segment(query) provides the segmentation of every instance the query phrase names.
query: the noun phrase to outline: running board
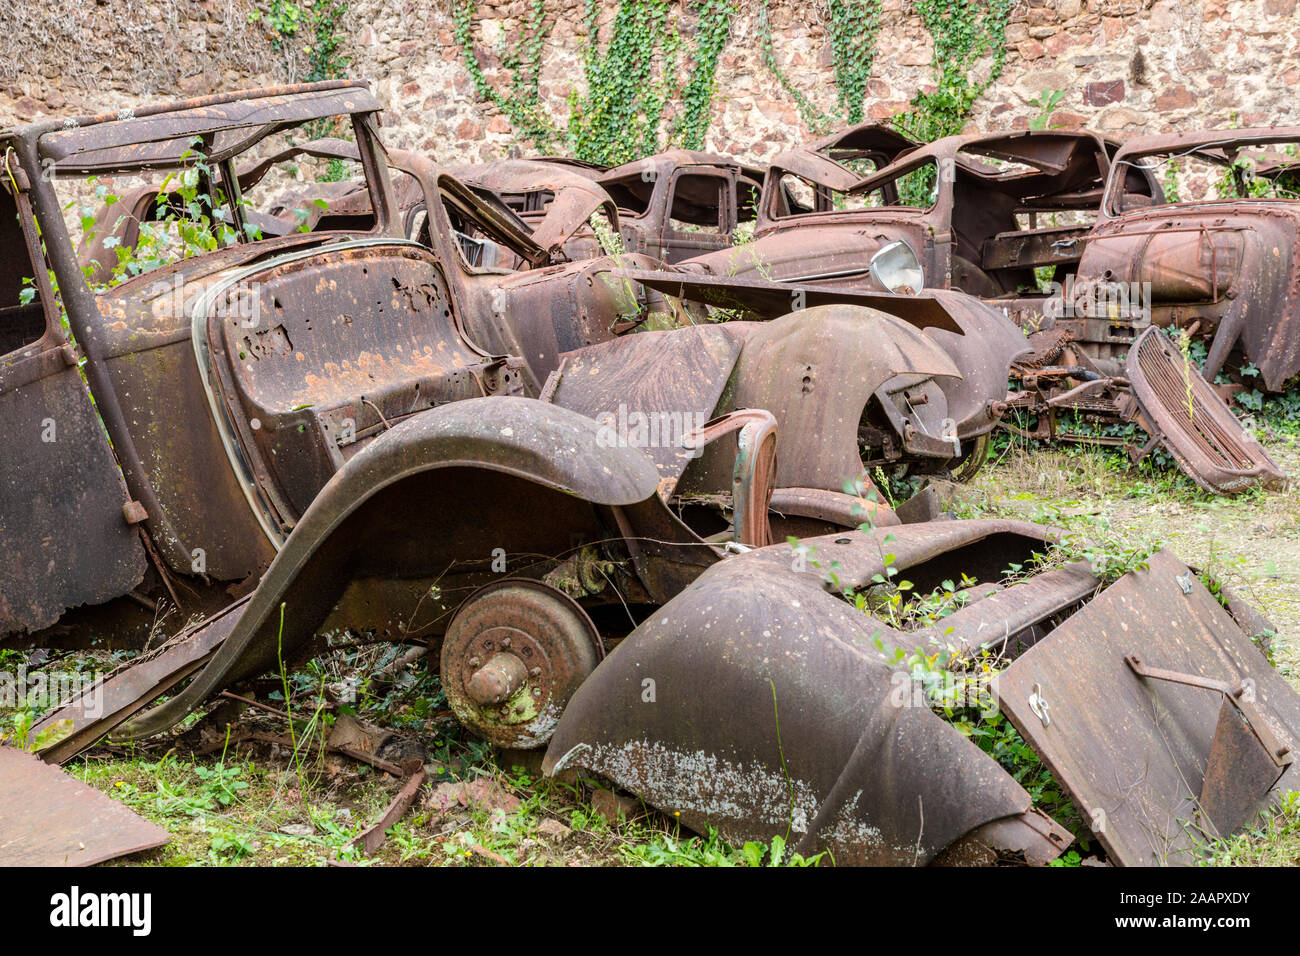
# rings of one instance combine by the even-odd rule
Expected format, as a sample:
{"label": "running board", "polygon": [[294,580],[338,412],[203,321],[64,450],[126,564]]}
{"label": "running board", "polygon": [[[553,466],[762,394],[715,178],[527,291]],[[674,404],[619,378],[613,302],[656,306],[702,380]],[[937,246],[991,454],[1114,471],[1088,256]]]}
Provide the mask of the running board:
{"label": "running board", "polygon": [[60,764],[93,745],[144,707],[199,670],[216,652],[233,629],[247,602],[245,598],[216,615],[185,630],[177,638],[150,654],[130,662],[107,677],[96,681],[79,695],[45,716],[30,729],[32,738],[43,732],[52,742],[38,749],[38,756],[48,763]]}

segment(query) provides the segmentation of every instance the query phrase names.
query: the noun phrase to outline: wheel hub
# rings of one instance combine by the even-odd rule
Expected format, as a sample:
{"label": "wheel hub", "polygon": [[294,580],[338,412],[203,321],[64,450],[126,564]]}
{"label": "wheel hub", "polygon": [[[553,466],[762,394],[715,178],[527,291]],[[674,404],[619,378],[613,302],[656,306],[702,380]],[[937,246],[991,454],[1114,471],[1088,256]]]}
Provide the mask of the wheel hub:
{"label": "wheel hub", "polygon": [[447,630],[441,654],[441,675],[449,705],[461,723],[498,746],[519,749],[541,747],[549,738],[568,700],[597,664],[603,652],[598,633],[581,606],[564,593],[532,579],[507,579],[481,588],[464,601]]}

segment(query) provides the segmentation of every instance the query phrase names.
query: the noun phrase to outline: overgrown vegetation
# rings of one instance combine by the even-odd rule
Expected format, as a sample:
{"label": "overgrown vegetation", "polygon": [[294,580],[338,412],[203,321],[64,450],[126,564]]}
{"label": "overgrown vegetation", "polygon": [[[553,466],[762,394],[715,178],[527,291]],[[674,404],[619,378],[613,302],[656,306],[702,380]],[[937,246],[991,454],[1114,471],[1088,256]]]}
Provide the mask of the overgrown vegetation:
{"label": "overgrown vegetation", "polygon": [[[249,22],[262,25],[274,50],[284,58],[286,70],[291,81],[304,80],[310,82],[340,78],[346,75],[348,58],[340,52],[343,35],[343,20],[347,12],[346,0],[314,0],[310,5],[289,0],[269,0],[249,14]],[[306,58],[304,76],[297,76],[299,56]]]}
{"label": "overgrown vegetation", "polygon": [[[960,132],[978,98],[1001,74],[1006,58],[1005,32],[1012,5],[1011,0],[914,0],[913,6],[933,39],[934,51],[931,63],[935,81],[934,91],[919,90],[913,99],[911,111],[897,119],[898,125],[914,139],[925,142]],[[989,61],[982,75],[975,72],[984,57]]]}
{"label": "overgrown vegetation", "polygon": [[[555,21],[544,0],[530,0],[521,30],[500,39],[495,50],[506,80],[498,85],[488,79],[475,44],[475,0],[452,0],[456,39],[479,97],[500,109],[510,120],[516,135],[541,151],[561,146],[580,159],[615,165],[673,146],[701,149],[710,124],[718,68],[738,5],[736,0],[691,0],[683,5],[693,22],[689,32],[679,25],[668,0],[620,0],[601,38],[602,0],[585,0],[587,41],[583,46],[583,82],[570,94],[568,123],[563,130],[550,121],[540,95],[540,74],[545,45]],[[933,39],[933,89],[918,90],[908,113],[895,119],[902,130],[926,141],[960,131],[977,99],[1001,73],[1006,58],[1005,35],[1011,0],[915,0],[913,6]],[[761,60],[793,102],[805,124],[817,134],[864,121],[866,92],[875,63],[881,19],[881,0],[828,0],[812,14],[823,26],[835,83],[835,109],[825,111],[798,89],[778,59],[771,26],[770,0],[763,0],[756,9],[757,39]]]}
{"label": "overgrown vegetation", "polygon": [[[561,865],[575,863],[662,866],[809,866],[822,860],[793,853],[782,836],[732,846],[713,829],[697,836],[675,820],[625,798],[600,802],[604,786],[587,778],[543,779],[464,731],[449,712],[438,677],[398,645],[350,643],[292,670],[281,664],[278,689],[259,694],[262,703],[282,716],[250,710],[223,731],[220,700],[208,717],[186,721],[184,736],[123,748],[101,746],[66,766],[72,773],[167,829],[174,836],[170,845],[126,861],[158,865],[320,865],[337,859],[365,865]],[[332,726],[345,715],[394,729],[408,752],[422,752],[430,783],[423,797],[392,830],[376,858],[367,859],[353,842],[382,813],[401,781],[332,753],[324,746]],[[0,713],[5,729],[21,732],[57,701],[32,695],[17,712]],[[125,656],[98,653],[50,658],[50,666],[107,668]],[[27,652],[2,651],[0,665],[7,671],[29,666]]]}
{"label": "overgrown vegetation", "polygon": [[875,46],[880,26],[880,0],[829,0],[822,11],[821,22],[827,34],[835,83],[838,114],[822,111],[796,87],[788,73],[780,66],[773,41],[770,19],[770,0],[763,0],[757,11],[758,39],[762,61],[794,103],[805,124],[815,133],[826,133],[839,126],[863,122],[865,95],[874,64]]}
{"label": "overgrown vegetation", "polygon": [[[624,798],[617,810],[594,779],[547,780],[504,759],[459,727],[447,706],[438,677],[422,661],[407,661],[405,647],[340,638],[335,650],[260,684],[259,701],[294,714],[296,747],[288,743],[288,719],[248,711],[237,728],[286,738],[279,746],[223,732],[215,720],[187,722],[185,735],[124,749],[99,747],[70,764],[70,771],[171,831],[173,843],[134,860],[156,865],[312,865],[338,859],[392,865],[516,866],[569,864],[700,866],[807,864],[791,857],[787,840],[731,846],[714,831],[694,836],[675,819]],[[985,469],[952,507],[961,516],[1013,516],[1068,529],[1064,547],[1045,554],[1036,568],[1084,557],[1117,575],[1140,565],[1159,537],[1209,577],[1257,604],[1278,625],[1275,652],[1279,673],[1295,682],[1300,672],[1295,636],[1300,623],[1297,581],[1300,518],[1287,494],[1256,492],[1244,504],[1195,493],[1159,477],[1133,477],[1096,449],[1043,449],[1030,454],[1012,446]],[[1005,717],[986,703],[989,682],[1006,663],[993,648],[961,653],[943,641],[944,621],[978,595],[978,582],[957,577],[927,592],[907,584],[882,533],[882,589],[863,600],[862,607],[892,618],[903,629],[934,627],[940,639],[921,650],[878,649],[925,688],[927,704],[1003,766],[1050,813],[1082,838],[1059,863],[1076,866],[1097,852],[1086,820],[1079,820],[1057,783]],[[400,783],[390,776],[329,753],[321,743],[343,714],[383,726],[421,747],[430,780],[425,797],[397,824],[372,862],[350,846],[354,838],[382,813]],[[1300,821],[1294,796],[1238,837],[1206,847],[1212,866],[1300,863]],[[107,671],[123,657],[100,654],[56,656],[37,666]],[[436,806],[438,788],[472,785],[481,798],[446,808]],[[1270,450],[1289,471],[1300,465],[1295,445],[1270,440]],[[27,653],[0,651],[0,667],[12,671],[29,660]],[[33,700],[20,720],[29,724],[49,703]],[[1010,581],[1032,569],[1012,565],[1003,570]],[[14,729],[13,712],[3,715],[5,731]]]}
{"label": "overgrown vegetation", "polygon": [[495,51],[508,78],[503,92],[488,80],[474,43],[476,0],[454,0],[452,8],[456,39],[479,96],[499,108],[509,118],[516,135],[540,151],[561,147],[580,159],[613,166],[673,146],[700,150],[710,123],[718,63],[729,35],[737,0],[691,0],[685,5],[693,21],[693,43],[684,37],[668,0],[625,0],[619,3],[602,43],[600,25],[604,5],[598,0],[586,0],[584,18],[589,37],[583,48],[584,85],[570,93],[568,121],[563,130],[552,122],[539,94],[542,53],[555,21],[544,0],[530,0],[523,29],[514,37],[502,37]]}
{"label": "overgrown vegetation", "polygon": [[514,44],[504,43],[500,53],[503,67],[511,74],[509,92],[500,92],[487,80],[473,47],[473,24],[474,0],[453,0],[451,7],[455,37],[462,50],[463,60],[479,96],[503,111],[520,137],[532,141],[538,150],[547,151],[555,142],[556,132],[541,104],[539,86],[542,52],[553,23],[546,13],[545,0],[534,0],[529,4],[524,26]]}

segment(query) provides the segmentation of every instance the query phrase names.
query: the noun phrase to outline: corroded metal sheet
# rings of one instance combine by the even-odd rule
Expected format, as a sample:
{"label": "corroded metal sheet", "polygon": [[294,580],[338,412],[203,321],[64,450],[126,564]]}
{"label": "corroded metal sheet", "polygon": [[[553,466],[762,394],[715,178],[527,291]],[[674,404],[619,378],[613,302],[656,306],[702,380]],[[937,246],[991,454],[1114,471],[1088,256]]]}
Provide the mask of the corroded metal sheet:
{"label": "corroded metal sheet", "polygon": [[769,281],[749,277],[711,276],[699,273],[674,273],[632,269],[624,269],[620,274],[669,295],[720,307],[755,313],[759,318],[775,318],[803,308],[836,304],[864,306],[885,312],[920,328],[936,328],[962,335],[962,327],[946,306],[946,301],[928,293],[912,296]]}
{"label": "corroded metal sheet", "polygon": [[76,370],[56,351],[54,371],[7,391],[4,372],[32,373],[41,356],[0,369],[0,417],[9,440],[0,460],[0,634],[39,630],[54,623],[67,608],[106,601],[134,588],[145,574],[145,555],[137,529],[128,524],[122,509],[128,497],[107,438]]}
{"label": "corroded metal sheet", "polygon": [[[763,407],[778,420],[776,486],[821,488],[838,492],[865,472],[858,446],[859,425],[875,392],[894,376],[913,374],[923,377],[957,375],[957,369],[933,339],[891,315],[851,305],[827,305],[792,313],[766,323],[727,323],[737,333],[746,337],[723,410]],[[683,479],[683,490],[725,488],[730,481],[735,445],[724,441],[711,445]]]}
{"label": "corroded metal sheet", "polygon": [[101,792],[32,755],[6,746],[0,746],[0,866],[86,866],[169,843],[170,834],[158,825],[148,822]]}
{"label": "corroded metal sheet", "polygon": [[[1300,744],[1300,697],[1273,669],[1191,571],[1166,551],[1151,556],[1149,570],[1130,573],[1080,610],[1001,673],[994,687],[1000,706],[1043,759],[1084,816],[1113,860],[1124,865],[1166,865],[1194,863],[1198,846],[1214,828],[1200,804],[1224,694],[1210,688],[1139,677],[1125,660],[1137,654],[1148,666],[1247,687],[1264,722],[1283,747]],[[1278,789],[1296,789],[1300,776],[1293,763],[1277,784]]]}
{"label": "corroded metal sheet", "polygon": [[1189,363],[1161,330],[1151,327],[1140,336],[1129,355],[1127,365],[1134,396],[1169,451],[1185,471],[1201,487],[1213,493],[1232,494],[1258,484],[1272,487],[1284,482],[1284,475],[1262,446],[1246,430],[1195,367]]}
{"label": "corroded metal sheet", "polygon": [[682,445],[686,435],[712,418],[741,350],[740,338],[723,325],[707,325],[686,329],[629,335],[567,354],[553,394],[554,403],[599,421],[607,441],[638,447],[653,460],[662,478],[674,483],[698,452]]}
{"label": "corroded metal sheet", "polygon": [[239,619],[246,601],[239,601],[222,613],[187,630],[174,641],[152,653],[131,661],[102,681],[97,682],[77,697],[47,714],[31,728],[31,733],[36,734],[65,720],[72,720],[71,730],[41,752],[41,758],[51,763],[62,763],[91,745],[202,666],[223,642]]}
{"label": "corroded metal sheet", "polygon": [[1176,324],[1211,340],[1203,374],[1212,379],[1238,349],[1257,367],[1265,390],[1279,392],[1300,369],[1300,318],[1296,312],[1300,282],[1300,259],[1296,253],[1300,214],[1293,199],[1253,196],[1197,202],[1169,202],[1156,191],[1157,200],[1128,205],[1119,180],[1151,165],[1152,160],[1166,154],[1190,155],[1221,166],[1226,177],[1237,163],[1261,181],[1279,166],[1268,158],[1300,142],[1300,127],[1222,129],[1130,138],[1114,157],[1106,199],[1079,265],[1079,279],[1147,283],[1155,324]]}

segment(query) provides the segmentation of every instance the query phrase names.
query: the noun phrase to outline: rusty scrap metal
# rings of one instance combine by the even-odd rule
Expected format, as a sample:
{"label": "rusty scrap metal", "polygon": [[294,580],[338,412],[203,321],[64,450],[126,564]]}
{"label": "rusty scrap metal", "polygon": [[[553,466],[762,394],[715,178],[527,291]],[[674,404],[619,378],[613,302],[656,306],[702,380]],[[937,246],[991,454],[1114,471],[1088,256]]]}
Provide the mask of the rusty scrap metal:
{"label": "rusty scrap metal", "polygon": [[172,838],[166,830],[142,818],[100,791],[30,754],[8,746],[0,746],[0,866],[86,866],[165,845]]}
{"label": "rusty scrap metal", "polygon": [[[78,522],[103,513],[102,532],[123,547],[85,549],[85,583],[37,574],[16,593],[6,585],[50,564],[43,545],[24,538],[3,578],[5,596],[25,597],[20,611],[2,619],[4,633],[71,624],[73,599],[142,613],[170,592],[195,607],[229,606],[186,630],[184,639],[116,674],[103,685],[103,714],[86,695],[50,715],[41,727],[72,719],[73,733],[45,753],[64,760],[110,731],[116,741],[138,739],[170,728],[215,695],[353,631],[365,639],[441,642],[440,665],[452,712],[483,737],[515,747],[548,745],[547,769],[582,764],[640,792],[690,825],[716,824],[731,838],[795,832],[800,853],[832,848],[841,862],[922,863],[1004,855],[1042,863],[1068,841],[1057,826],[1032,810],[1028,792],[925,704],[897,707],[898,674],[879,655],[881,641],[906,654],[942,641],[972,651],[1023,654],[1006,672],[1082,643],[1065,638],[1125,601],[1134,579],[1110,587],[1079,565],[1004,580],[1008,565],[1028,567],[1054,536],[1043,528],[1015,522],[899,519],[932,517],[934,496],[896,514],[865,476],[873,461],[941,465],[978,452],[1004,408],[1005,369],[1027,345],[1008,319],[951,288],[795,309],[791,293],[822,296],[824,279],[869,272],[863,246],[830,237],[839,257],[798,288],[712,277],[706,264],[675,285],[645,275],[656,259],[635,253],[563,263],[578,216],[605,202],[671,201],[678,183],[700,224],[737,221],[737,197],[758,187],[746,171],[687,153],[667,156],[659,179],[595,173],[564,198],[516,210],[482,183],[465,182],[423,157],[385,152],[375,132],[379,105],[364,88],[347,82],[215,97],[64,127],[55,122],[0,135],[13,197],[16,246],[39,264],[48,245],[90,390],[81,383],[53,298],[37,270],[37,311],[6,313],[5,335],[25,340],[0,358],[0,400],[25,413],[38,435],[43,390],[60,381],[86,428],[98,408],[107,431],[90,508],[70,507],[53,531],[75,537]],[[240,153],[273,132],[334,114],[350,123],[365,180],[329,188],[343,216],[317,219],[318,230],[234,243],[168,267],[184,295],[162,294],[144,277],[95,293],[86,283],[41,160],[54,159],[56,177],[184,166],[190,135],[203,136],[204,153],[236,194]],[[852,226],[869,245],[909,242],[934,284],[951,264],[962,282],[978,280],[979,262],[997,263],[983,291],[1006,292],[1027,263],[1071,246],[1075,231],[1008,237],[995,216],[954,219],[950,182],[935,213],[893,210],[890,226]],[[985,160],[1014,157],[1037,172],[1008,178],[995,163],[964,158],[957,177],[1047,210],[1092,202],[1110,144],[1084,134],[1025,134],[979,141]],[[985,586],[963,608],[929,628],[889,627],[846,603],[903,570],[920,590],[967,573]],[[764,319],[638,333],[665,292],[738,297]],[[1215,822],[1226,825],[1264,785],[1244,772],[1240,788],[1220,769],[1253,759],[1242,729],[1225,724],[1204,793]],[[1196,622],[1203,640],[1160,664],[1209,675],[1216,648],[1236,649],[1236,624],[1212,600]],[[1274,732],[1291,747],[1299,699],[1261,661],[1236,662],[1268,689],[1261,713],[1283,714]],[[1037,709],[1055,732],[1070,721],[1051,673],[1029,673]],[[424,780],[419,771],[359,844],[372,853]],[[675,258],[726,237],[669,228],[656,256]],[[900,147],[862,130],[815,155],[837,163],[856,151]],[[34,440],[20,450],[33,489],[63,480]],[[629,439],[620,412],[677,426],[656,440]],[[1146,642],[1136,650],[1166,650],[1142,610],[1113,615]],[[791,260],[777,278],[798,279],[813,231],[782,238]],[[32,510],[27,484],[3,484],[1,519]],[[657,680],[660,707],[621,706]],[[1062,392],[1071,402],[1107,400],[1104,387]],[[919,164],[942,156],[932,144],[899,161]],[[554,169],[532,170],[532,185],[560,184]],[[1064,387],[1073,371],[1033,373]],[[1086,790],[1090,778],[1071,766],[1070,786]],[[692,321],[698,299],[670,310]],[[806,548],[773,543],[799,533]]]}
{"label": "rusty scrap metal", "polygon": [[[1278,766],[1300,739],[1300,698],[1270,666],[1195,575],[1165,551],[1152,556],[1147,570],[1130,573],[1083,607],[1050,636],[1034,645],[999,675],[995,690],[1000,706],[1056,776],[1114,861],[1127,865],[1191,864],[1205,838],[1226,835],[1216,824],[1246,819],[1270,790],[1296,788],[1295,765]],[[1236,689],[1249,687],[1253,715],[1247,725],[1266,729],[1268,755],[1278,772],[1266,786],[1243,776],[1241,789],[1224,787],[1223,781],[1252,767],[1251,748],[1224,741],[1214,748],[1223,703],[1236,707]],[[1034,691],[1050,707],[1050,722],[1045,725],[1029,703]],[[1151,662],[1155,670],[1135,669],[1131,657]],[[1138,626],[1138,610],[1159,627]],[[1256,749],[1263,751],[1265,742],[1252,730]]]}
{"label": "rusty scrap metal", "polygon": [[51,763],[62,763],[104,736],[158,697],[200,669],[218,649],[239,618],[244,602],[238,602],[229,610],[186,631],[163,647],[121,667],[102,681],[97,681],[76,697],[51,711],[33,725],[33,734],[71,720],[70,732],[58,735],[49,746],[40,751],[41,758]]}
{"label": "rusty scrap metal", "polygon": [[[1027,432],[1004,422],[1002,427],[1029,438],[1051,441],[1072,441],[1123,446],[1135,463],[1160,446],[1197,485],[1212,493],[1232,495],[1256,486],[1277,487],[1285,482],[1285,475],[1246,427],[1160,328],[1150,327],[1139,336],[1126,359],[1126,377],[1106,375],[1071,343],[1069,333],[1043,332],[1030,337],[1040,355],[1056,355],[1057,361],[1074,360],[1083,365],[1015,364],[1014,374],[1024,391],[1011,395],[1010,405],[1038,417],[1037,429]],[[1102,423],[1136,422],[1147,434],[1147,443],[1138,449],[1119,437],[1078,433],[1060,428],[1060,415],[1067,414],[1087,421]]]}
{"label": "rusty scrap metal", "polygon": [[711,420],[685,437],[684,445],[689,448],[701,448],[719,437],[735,432],[737,447],[732,484],[733,536],[736,543],[749,547],[762,547],[772,542],[768,516],[776,472],[777,421],[772,413],[763,409],[741,409]]}
{"label": "rusty scrap metal", "polygon": [[1152,327],[1141,335],[1131,351],[1127,365],[1133,393],[1153,436],[1157,437],[1199,486],[1217,494],[1233,494],[1257,485],[1273,488],[1286,482],[1284,474],[1250,431],[1234,417],[1225,403],[1161,330]]}
{"label": "rusty scrap metal", "polygon": [[419,769],[408,777],[399,792],[376,823],[369,827],[352,840],[349,845],[355,847],[359,846],[367,857],[374,857],[386,839],[388,830],[392,828],[408,810],[426,779],[426,771]]}
{"label": "rusty scrap metal", "polygon": [[[1294,255],[1300,219],[1294,200],[1256,195],[1170,202],[1158,185],[1135,192],[1131,187],[1135,176],[1147,176],[1162,155],[1190,156],[1222,167],[1227,175],[1237,160],[1257,161],[1255,175],[1267,177],[1285,173],[1291,165],[1268,161],[1268,148],[1300,143],[1300,126],[1219,130],[1140,137],[1129,139],[1113,158],[1106,196],[1078,267],[1079,279],[1149,283],[1152,323],[1189,329],[1211,340],[1203,374],[1210,381],[1238,350],[1259,369],[1261,385],[1268,391],[1279,391],[1300,369],[1300,321],[1295,312],[1300,279],[1300,263]],[[1120,326],[1132,320],[1121,316]]]}
{"label": "rusty scrap metal", "polygon": [[[899,570],[921,583],[953,566],[944,557],[968,548],[972,570],[1042,546],[1041,529],[1012,522],[957,521],[850,532],[804,541],[813,554],[802,573],[791,546],[779,545],[742,554],[714,567],[627,638],[575,695],[546,753],[546,773],[576,766],[599,772],[698,830],[713,825],[730,840],[763,839],[788,830],[797,853],[832,852],[838,864],[925,864],[986,823],[1005,820],[1004,832],[982,831],[1006,849],[1033,847],[1040,862],[1065,849],[1059,836],[1045,846],[1027,794],[1000,767],[925,706],[897,706],[889,701],[900,685],[875,648],[882,640],[887,648],[905,635],[851,608],[829,589],[821,568],[836,568],[842,587],[862,586],[884,571],[884,553],[874,546],[887,536]],[[653,675],[659,700],[672,705],[610,708],[608,701],[637,698],[646,675]],[[718,701],[726,701],[727,720],[718,720]]]}
{"label": "rusty scrap metal", "polygon": [[462,724],[501,747],[526,750],[545,743],[572,695],[605,654],[598,630],[581,606],[570,596],[537,580],[507,579],[482,587],[463,602],[449,626],[442,645],[440,673],[448,703]]}

